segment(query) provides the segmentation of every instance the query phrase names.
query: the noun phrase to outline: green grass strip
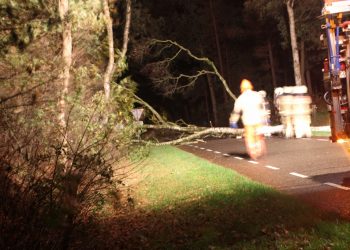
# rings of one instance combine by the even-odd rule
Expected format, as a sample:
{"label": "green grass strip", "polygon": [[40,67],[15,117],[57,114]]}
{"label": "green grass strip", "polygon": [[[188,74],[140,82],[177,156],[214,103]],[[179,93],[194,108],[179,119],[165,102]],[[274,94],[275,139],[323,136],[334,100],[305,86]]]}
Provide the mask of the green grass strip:
{"label": "green grass strip", "polygon": [[142,180],[136,188],[135,199],[138,208],[148,214],[143,230],[134,230],[135,235],[140,235],[150,248],[165,249],[350,249],[350,226],[349,222],[320,217],[320,213],[291,197],[280,193],[268,187],[250,180],[229,169],[213,164],[172,146],[154,147],[142,170]]}

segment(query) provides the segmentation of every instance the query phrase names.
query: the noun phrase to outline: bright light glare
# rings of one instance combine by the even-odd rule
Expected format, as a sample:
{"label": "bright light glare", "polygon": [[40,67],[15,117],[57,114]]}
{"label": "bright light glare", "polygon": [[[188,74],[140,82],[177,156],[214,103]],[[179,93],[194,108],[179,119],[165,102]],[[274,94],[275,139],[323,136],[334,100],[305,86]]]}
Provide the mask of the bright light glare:
{"label": "bright light glare", "polygon": [[342,144],[346,142],[344,139],[339,139],[338,138],[337,143]]}

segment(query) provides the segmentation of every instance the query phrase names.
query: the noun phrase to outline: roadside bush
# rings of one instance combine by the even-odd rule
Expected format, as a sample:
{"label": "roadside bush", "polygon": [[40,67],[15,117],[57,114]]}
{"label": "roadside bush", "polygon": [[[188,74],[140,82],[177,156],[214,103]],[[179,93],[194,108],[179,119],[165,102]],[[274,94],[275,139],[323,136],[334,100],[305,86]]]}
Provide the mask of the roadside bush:
{"label": "roadside bush", "polygon": [[[135,160],[141,159],[143,155],[139,155],[135,158],[134,152],[147,152],[139,149],[137,145],[133,144],[133,139],[139,136],[139,128],[135,125],[131,114],[132,104],[131,96],[121,88],[115,87],[113,91],[115,97],[109,103],[105,103],[103,94],[98,92],[88,100],[77,95],[69,100],[70,107],[66,131],[61,131],[56,122],[56,114],[50,105],[40,106],[28,106],[17,113],[11,106],[11,102],[2,105],[0,109],[0,200],[0,232],[2,241],[0,247],[17,249],[32,248],[68,248],[73,236],[76,225],[90,220],[103,209],[109,194],[119,192],[123,186],[123,179],[130,173],[126,171],[131,158]],[[121,198],[115,195],[115,199]]]}

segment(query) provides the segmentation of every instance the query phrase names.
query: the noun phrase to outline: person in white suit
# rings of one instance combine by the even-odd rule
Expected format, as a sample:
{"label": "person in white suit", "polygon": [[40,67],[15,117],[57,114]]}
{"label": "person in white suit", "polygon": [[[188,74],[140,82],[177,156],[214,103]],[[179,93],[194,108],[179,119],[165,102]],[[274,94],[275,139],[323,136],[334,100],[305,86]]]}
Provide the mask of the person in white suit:
{"label": "person in white suit", "polygon": [[240,117],[241,117],[244,126],[245,132],[244,132],[246,148],[249,155],[252,159],[256,159],[266,153],[265,139],[261,129],[264,122],[265,117],[264,106],[264,100],[261,95],[261,94],[253,90],[253,86],[251,82],[247,79],[243,79],[240,86],[241,90],[241,94],[235,102],[234,107],[229,119],[230,127],[237,128],[237,123]]}

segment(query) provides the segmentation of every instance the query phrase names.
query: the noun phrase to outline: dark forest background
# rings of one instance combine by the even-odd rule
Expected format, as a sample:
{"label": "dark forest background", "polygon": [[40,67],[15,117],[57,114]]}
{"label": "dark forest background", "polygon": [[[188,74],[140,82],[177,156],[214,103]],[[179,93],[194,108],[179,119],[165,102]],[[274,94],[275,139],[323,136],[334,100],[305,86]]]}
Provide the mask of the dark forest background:
{"label": "dark forest background", "polygon": [[[156,1],[141,1],[143,5],[148,11],[153,23],[148,27],[159,27],[153,34],[149,34],[152,38],[173,40],[191,50],[195,55],[207,57],[213,61],[235,95],[239,95],[239,83],[244,77],[252,80],[256,90],[265,90],[269,98],[273,99],[273,89],[282,86],[295,85],[293,63],[290,42],[287,11],[281,0],[278,4],[273,5],[274,0],[261,9],[262,1],[226,0],[190,1]],[[175,91],[172,95],[165,95],[164,85],[156,86],[149,75],[139,73],[145,65],[136,65],[130,57],[130,70],[139,84],[140,95],[167,114],[170,120],[184,119],[188,123],[207,126],[215,122],[214,113],[218,116],[215,126],[226,126],[229,113],[233,105],[233,100],[228,97],[217,77],[200,77],[195,84],[179,93]],[[309,90],[315,102],[319,102],[319,98],[324,92],[322,78],[322,61],[326,54],[326,49],[321,47],[320,37],[322,20],[319,18],[322,6],[322,1],[295,1],[295,11],[297,32],[300,52],[304,83],[309,86]],[[173,63],[171,70],[178,72],[189,72],[201,67],[198,63],[183,56]],[[215,97],[210,94],[210,85],[214,86]],[[213,101],[215,106],[213,111]]]}

